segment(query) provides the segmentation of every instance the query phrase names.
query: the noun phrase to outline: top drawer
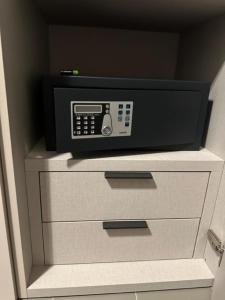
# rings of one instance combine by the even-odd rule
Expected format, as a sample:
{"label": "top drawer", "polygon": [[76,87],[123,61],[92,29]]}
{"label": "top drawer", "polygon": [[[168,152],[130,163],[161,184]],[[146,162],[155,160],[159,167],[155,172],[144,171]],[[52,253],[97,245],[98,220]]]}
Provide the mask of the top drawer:
{"label": "top drawer", "polygon": [[42,205],[43,221],[64,221],[87,220],[124,219],[142,219],[165,218],[196,218],[201,216],[209,176],[209,172],[152,172],[152,178],[105,178],[105,172],[41,172],[40,177],[41,197]]}

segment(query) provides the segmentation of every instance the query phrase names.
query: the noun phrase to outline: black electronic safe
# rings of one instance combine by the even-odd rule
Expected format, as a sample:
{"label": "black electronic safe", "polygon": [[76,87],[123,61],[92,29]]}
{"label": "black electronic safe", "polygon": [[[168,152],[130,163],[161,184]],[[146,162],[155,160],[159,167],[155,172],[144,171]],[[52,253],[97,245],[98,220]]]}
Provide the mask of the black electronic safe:
{"label": "black electronic safe", "polygon": [[90,77],[62,77],[45,77],[44,84],[45,130],[47,150],[55,150],[59,152],[86,152],[99,150],[130,149],[175,150],[197,150],[201,147],[207,112],[209,88],[209,84],[201,82],[172,81],[141,79]]}

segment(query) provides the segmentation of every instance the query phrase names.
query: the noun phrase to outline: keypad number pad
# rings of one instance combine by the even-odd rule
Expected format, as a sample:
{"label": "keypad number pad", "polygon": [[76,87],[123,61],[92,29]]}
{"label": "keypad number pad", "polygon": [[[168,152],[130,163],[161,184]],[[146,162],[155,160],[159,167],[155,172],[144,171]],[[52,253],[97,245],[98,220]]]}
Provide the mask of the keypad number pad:
{"label": "keypad number pad", "polygon": [[101,135],[103,134],[101,132],[104,115],[110,112],[110,103],[100,102],[84,102],[72,101],[71,106],[72,138],[89,138]]}
{"label": "keypad number pad", "polygon": [[74,131],[74,135],[91,135],[95,134],[95,116],[89,115],[78,115],[76,116],[75,117],[75,122]]}

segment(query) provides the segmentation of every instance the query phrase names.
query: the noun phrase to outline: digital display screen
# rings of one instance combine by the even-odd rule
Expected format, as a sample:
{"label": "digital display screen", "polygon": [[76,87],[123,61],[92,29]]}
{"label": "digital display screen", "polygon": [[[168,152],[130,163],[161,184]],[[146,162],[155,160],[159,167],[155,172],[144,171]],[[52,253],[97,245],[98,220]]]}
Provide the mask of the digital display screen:
{"label": "digital display screen", "polygon": [[75,113],[101,113],[102,111],[102,106],[100,105],[75,105]]}

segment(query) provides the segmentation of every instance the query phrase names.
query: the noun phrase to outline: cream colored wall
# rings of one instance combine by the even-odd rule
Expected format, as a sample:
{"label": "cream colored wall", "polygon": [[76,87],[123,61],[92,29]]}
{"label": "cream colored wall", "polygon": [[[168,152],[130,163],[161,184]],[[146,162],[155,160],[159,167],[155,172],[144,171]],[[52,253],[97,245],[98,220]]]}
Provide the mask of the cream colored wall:
{"label": "cream colored wall", "polygon": [[9,240],[8,229],[7,216],[5,208],[5,205],[4,190],[2,178],[2,174],[1,173],[0,192],[0,241],[1,239],[0,248],[0,264],[1,268],[0,277],[0,287],[1,295],[2,299],[13,300],[17,299],[16,298],[16,291],[14,283],[14,276],[11,257],[10,238]]}
{"label": "cream colored wall", "polygon": [[3,181],[2,170],[2,165],[0,165],[0,242],[0,270],[1,268],[0,275],[0,289],[1,293],[0,298],[10,300],[16,300],[16,294],[14,273],[12,261],[10,241],[8,227],[8,221],[5,203],[5,193]]}
{"label": "cream colored wall", "polygon": [[[224,16],[201,25],[181,35],[180,43],[181,44],[177,74],[180,79],[185,79],[206,80],[211,82],[210,100],[213,100],[213,106],[208,133],[206,144],[207,149],[208,149],[225,160],[225,73],[225,16]],[[225,206],[224,202],[225,184],[225,172],[224,170],[221,182],[213,217],[210,226],[216,233],[221,240],[225,241]],[[213,272],[217,275],[212,299],[218,300],[219,295],[224,294],[224,285],[220,283],[224,278],[224,260],[221,267],[217,272],[218,262],[218,257],[208,242],[206,249],[205,254],[206,261]]]}
{"label": "cream colored wall", "polygon": [[25,185],[24,158],[35,142],[39,135],[41,125],[41,121],[37,117],[41,100],[34,84],[47,69],[47,28],[37,12],[33,6],[33,1],[25,0],[0,0],[0,26],[2,41],[3,60],[4,66],[3,82],[1,82],[2,94],[0,112],[1,116],[4,156],[4,165],[8,187],[8,196],[10,200],[8,204],[12,225],[11,230],[15,251],[14,255],[17,273],[18,283],[18,291],[20,297],[26,297],[26,283],[28,279],[32,262],[26,190]]}
{"label": "cream colored wall", "polygon": [[81,74],[87,75],[114,76],[139,77],[159,78],[168,79],[173,79],[175,74],[177,58],[179,35],[174,33],[163,33],[143,31],[96,28],[64,26],[50,26],[49,32],[50,34],[50,57],[51,73],[58,73],[63,69],[71,69],[76,68],[80,69]]}
{"label": "cream colored wall", "polygon": [[210,99],[213,100],[213,107],[207,139],[206,146],[209,150],[225,159],[225,138],[224,134],[225,122],[225,45],[225,16],[222,17],[217,18],[207,23],[202,24],[195,28],[186,32],[181,35],[179,57],[178,61],[177,76],[179,79],[198,80],[204,80],[212,82],[212,85],[210,95]]}

